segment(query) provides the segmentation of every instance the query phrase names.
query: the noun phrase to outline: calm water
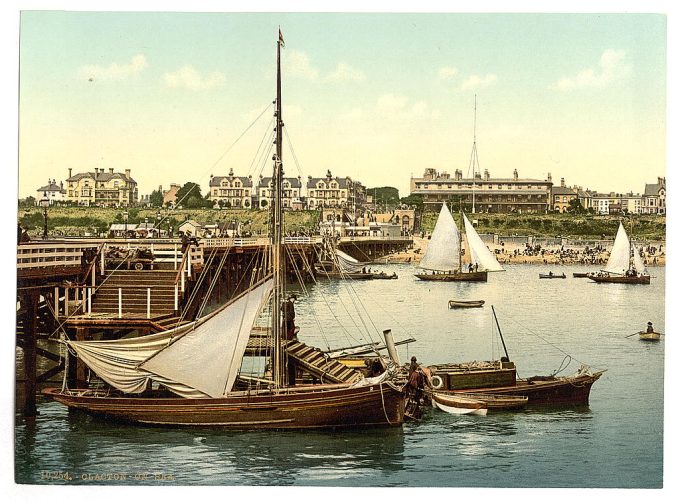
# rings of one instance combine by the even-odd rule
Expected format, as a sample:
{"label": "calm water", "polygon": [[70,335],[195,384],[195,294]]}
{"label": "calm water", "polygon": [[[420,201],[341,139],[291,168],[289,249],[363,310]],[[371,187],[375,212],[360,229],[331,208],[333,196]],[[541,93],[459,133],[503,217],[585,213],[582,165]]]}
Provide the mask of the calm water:
{"label": "calm water", "polygon": [[[345,283],[325,282],[309,287],[309,296],[301,298],[296,312],[302,340],[321,348],[353,345],[367,340],[367,329],[377,340],[376,330],[391,328],[397,340],[413,336],[417,342],[398,348],[402,362],[414,355],[425,364],[491,359],[502,351],[492,331],[491,305],[495,305],[509,352],[522,377],[550,373],[570,362],[564,374],[574,372],[582,361],[595,369],[609,369],[592,389],[589,407],[492,414],[485,417],[455,416],[432,410],[422,422],[405,424],[403,429],[382,429],[353,432],[231,432],[212,429],[174,429],[110,425],[49,401],[39,401],[39,418],[29,425],[17,414],[16,439],[16,479],[20,483],[286,485],[351,486],[552,487],[662,487],[663,468],[663,389],[664,343],[647,344],[627,335],[644,328],[649,319],[664,333],[664,268],[654,268],[651,286],[600,285],[570,276],[577,267],[561,267],[569,277],[565,280],[538,280],[539,267],[524,265],[508,266],[506,272],[491,274],[487,284],[436,284],[414,280],[410,265],[375,267],[399,273],[399,280]],[[451,298],[486,299],[484,309],[447,310],[447,300]],[[43,478],[48,473],[68,473],[70,480]],[[370,311],[370,319],[358,320],[357,309]]]}

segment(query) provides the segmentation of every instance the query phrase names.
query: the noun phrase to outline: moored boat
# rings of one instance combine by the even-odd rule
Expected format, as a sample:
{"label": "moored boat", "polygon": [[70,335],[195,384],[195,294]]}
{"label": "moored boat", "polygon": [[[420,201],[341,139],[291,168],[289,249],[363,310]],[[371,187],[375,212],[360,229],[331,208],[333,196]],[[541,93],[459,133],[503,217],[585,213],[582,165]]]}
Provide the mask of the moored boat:
{"label": "moored boat", "polygon": [[465,308],[478,308],[483,307],[485,300],[449,300],[448,305],[450,309]]}
{"label": "moored boat", "polygon": [[[281,73],[281,50],[284,39],[279,31],[277,50],[276,146],[274,161],[274,193],[271,208],[271,241],[267,266],[255,270],[246,290],[226,304],[188,324],[150,335],[112,340],[64,340],[66,347],[106,385],[103,389],[68,389],[65,378],[62,389],[49,388],[42,391],[45,395],[71,408],[117,422],[180,426],[220,426],[236,429],[267,429],[352,428],[368,426],[402,426],[405,406],[404,393],[390,368],[369,379],[336,362],[335,372],[322,353],[297,341],[292,303],[283,302],[285,287],[283,240],[283,191]],[[260,356],[266,358],[266,365],[256,375],[240,373],[250,334],[260,328],[271,334],[270,343],[263,344]],[[318,371],[317,381],[338,383],[308,385],[297,378],[306,371]],[[255,326],[259,320],[267,322],[267,326]]]}
{"label": "moored boat", "polygon": [[499,395],[486,393],[482,393],[442,392],[433,392],[433,400],[437,397],[437,400],[445,404],[449,401],[450,402],[461,399],[468,399],[483,403],[484,408],[490,411],[504,411],[519,410],[525,408],[528,402],[528,396],[512,395]]}
{"label": "moored boat", "polygon": [[433,392],[432,397],[432,402],[434,407],[450,414],[462,415],[467,414],[482,415],[486,415],[488,411],[484,401],[478,399],[474,399],[469,397]]}
{"label": "moored boat", "polygon": [[589,274],[589,272],[575,272],[571,275],[573,275],[573,278],[587,278]]}
{"label": "moored boat", "polygon": [[470,394],[491,394],[501,396],[527,396],[529,405],[584,405],[588,404],[591,387],[606,370],[592,372],[588,366],[582,365],[574,374],[567,376],[536,376],[525,379],[518,379],[515,364],[510,360],[495,312],[492,305],[492,312],[505,355],[499,360],[428,366],[431,377],[432,386],[435,391]]}
{"label": "moored boat", "polygon": [[566,274],[562,273],[563,274],[554,274],[550,272],[547,274],[539,273],[539,278],[544,279],[566,279]]}

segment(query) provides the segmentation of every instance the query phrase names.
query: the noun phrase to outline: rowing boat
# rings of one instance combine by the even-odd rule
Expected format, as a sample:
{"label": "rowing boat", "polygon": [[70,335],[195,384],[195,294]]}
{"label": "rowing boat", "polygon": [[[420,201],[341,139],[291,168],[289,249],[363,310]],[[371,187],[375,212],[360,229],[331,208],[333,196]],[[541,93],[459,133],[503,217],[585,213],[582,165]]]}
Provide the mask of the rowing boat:
{"label": "rowing boat", "polygon": [[450,309],[463,308],[478,308],[483,306],[485,302],[484,300],[449,300],[448,304]]}
{"label": "rowing boat", "polygon": [[488,409],[485,405],[485,401],[481,400],[453,394],[442,394],[435,391],[432,396],[432,402],[434,407],[450,414],[463,415],[463,414],[486,415],[488,410]]}

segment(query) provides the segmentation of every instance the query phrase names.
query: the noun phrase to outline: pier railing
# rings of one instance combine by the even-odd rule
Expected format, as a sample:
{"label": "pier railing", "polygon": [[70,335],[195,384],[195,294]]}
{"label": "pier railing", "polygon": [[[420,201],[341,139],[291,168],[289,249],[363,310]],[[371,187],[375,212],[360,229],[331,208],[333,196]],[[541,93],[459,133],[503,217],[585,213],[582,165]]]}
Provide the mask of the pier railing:
{"label": "pier railing", "polygon": [[27,269],[46,267],[80,267],[84,250],[96,248],[97,244],[70,243],[45,241],[43,242],[33,242],[23,243],[17,246],[17,268],[19,271]]}

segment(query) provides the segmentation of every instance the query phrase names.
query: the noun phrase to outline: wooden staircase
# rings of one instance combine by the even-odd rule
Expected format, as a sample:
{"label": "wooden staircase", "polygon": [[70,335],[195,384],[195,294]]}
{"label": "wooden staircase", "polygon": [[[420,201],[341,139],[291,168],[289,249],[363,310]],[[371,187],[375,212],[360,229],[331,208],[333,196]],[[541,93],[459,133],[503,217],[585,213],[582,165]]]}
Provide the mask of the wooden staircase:
{"label": "wooden staircase", "polygon": [[320,378],[326,383],[355,383],[363,378],[362,374],[355,370],[350,368],[335,360],[327,359],[325,354],[316,348],[307,345],[294,339],[286,344],[285,348],[287,355],[308,372]]}
{"label": "wooden staircase", "polygon": [[[145,314],[147,310],[147,295],[150,288],[150,312],[152,317],[173,314],[175,305],[175,281],[178,271],[170,270],[117,270],[109,274],[105,282],[98,286],[92,300],[92,313],[113,314],[118,313],[119,303],[119,288],[122,294],[122,313],[130,313]],[[178,300],[181,306],[181,295]]]}

